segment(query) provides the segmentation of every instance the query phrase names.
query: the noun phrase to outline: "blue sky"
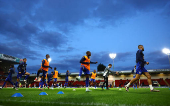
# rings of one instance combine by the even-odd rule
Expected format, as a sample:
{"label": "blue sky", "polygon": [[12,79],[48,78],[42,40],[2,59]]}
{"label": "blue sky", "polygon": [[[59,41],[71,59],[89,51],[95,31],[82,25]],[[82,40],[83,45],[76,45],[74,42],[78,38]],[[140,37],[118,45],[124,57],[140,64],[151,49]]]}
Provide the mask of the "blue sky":
{"label": "blue sky", "polygon": [[[28,58],[27,65],[28,63],[27,72],[35,72],[40,68],[41,60],[44,59],[46,54],[50,54],[52,59],[50,65],[53,67],[57,67],[59,72],[64,72],[68,69],[71,72],[78,72],[80,66],[79,62],[82,56],[84,56],[86,51],[92,51],[91,61],[97,61],[105,65],[113,62],[109,57],[109,53],[117,53],[117,57],[115,59],[115,70],[131,70],[135,64],[135,55],[138,48],[136,47],[140,44],[144,45],[145,49],[144,53],[146,61],[151,63],[145,68],[149,69],[170,68],[170,67],[167,55],[162,53],[162,49],[165,47],[170,48],[170,0],[92,0],[28,0],[0,0],[0,53],[2,53],[22,58]],[[91,70],[96,69],[98,64],[94,65],[91,65]]]}

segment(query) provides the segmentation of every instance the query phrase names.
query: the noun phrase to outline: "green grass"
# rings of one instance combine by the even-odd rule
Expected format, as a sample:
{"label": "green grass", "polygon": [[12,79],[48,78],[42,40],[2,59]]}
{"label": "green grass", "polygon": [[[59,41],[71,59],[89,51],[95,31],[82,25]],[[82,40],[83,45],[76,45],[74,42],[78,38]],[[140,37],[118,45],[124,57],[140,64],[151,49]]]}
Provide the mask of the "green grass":
{"label": "green grass", "polygon": [[[145,89],[146,88],[140,88],[133,90],[135,89],[130,88],[130,92],[126,92],[124,88],[121,89],[123,90],[120,90],[116,88],[111,88],[111,90],[101,90],[101,88],[96,89],[92,89],[91,88],[92,92],[85,92],[85,88],[76,88],[76,91],[73,91],[73,88],[69,88],[65,89],[61,88],[52,90],[53,89],[45,89],[43,92],[45,92],[49,95],[41,95],[43,96],[38,95],[42,92],[38,89],[32,88],[21,88],[17,91],[13,89],[9,88],[5,88],[1,90],[0,91],[0,105],[7,106],[44,106],[42,105],[54,106],[52,105],[59,106],[61,105],[66,106],[75,106],[79,105],[84,106],[84,105],[105,106],[170,106],[170,92],[169,88],[156,88],[160,90],[160,92],[150,92],[149,88]],[[15,93],[20,93],[25,97],[10,97]],[[60,91],[64,91],[64,94],[56,94]]]}

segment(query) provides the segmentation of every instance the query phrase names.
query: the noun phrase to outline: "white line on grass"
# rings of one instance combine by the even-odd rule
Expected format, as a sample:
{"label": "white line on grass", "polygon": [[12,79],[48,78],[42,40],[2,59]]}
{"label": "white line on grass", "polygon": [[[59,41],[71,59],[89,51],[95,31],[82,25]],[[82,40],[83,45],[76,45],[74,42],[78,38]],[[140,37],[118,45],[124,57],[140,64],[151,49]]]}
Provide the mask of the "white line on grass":
{"label": "white line on grass", "polygon": [[108,104],[102,103],[93,103],[95,102],[87,103],[80,103],[66,102],[52,102],[42,101],[38,101],[24,100],[19,101],[15,100],[5,99],[0,99],[0,101],[4,101],[8,102],[12,101],[10,102],[20,102],[33,103],[44,103],[55,104],[68,105],[83,105],[81,106],[88,105],[92,105],[95,106],[93,105],[98,106],[108,106]]}
{"label": "white line on grass", "polygon": [[[98,103],[90,102],[92,103],[80,103],[66,102],[52,102],[42,101],[38,101],[24,100],[19,101],[15,100],[7,99],[0,99],[0,101],[1,101],[5,102],[3,101],[8,102],[20,102],[24,103],[22,102],[27,103],[44,103],[53,104],[68,105],[79,105],[86,106],[84,105],[91,106],[89,105],[98,106],[154,106],[156,105],[151,105],[141,104],[133,105],[127,104],[129,105],[125,104],[121,104],[115,105],[114,103],[112,104]],[[2,106],[1,104],[0,106]]]}

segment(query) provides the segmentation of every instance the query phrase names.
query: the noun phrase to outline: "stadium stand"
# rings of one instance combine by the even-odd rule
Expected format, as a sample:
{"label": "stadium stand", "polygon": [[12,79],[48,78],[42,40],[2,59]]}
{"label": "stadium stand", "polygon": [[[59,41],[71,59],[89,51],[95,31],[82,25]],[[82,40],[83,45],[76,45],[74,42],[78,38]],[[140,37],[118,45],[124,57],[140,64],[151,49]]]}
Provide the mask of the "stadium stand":
{"label": "stadium stand", "polygon": [[115,80],[115,87],[125,87],[123,86],[129,82],[131,81],[129,80],[125,80],[119,79],[121,80]]}
{"label": "stadium stand", "polygon": [[75,81],[73,84],[73,86],[85,86],[85,81]]}
{"label": "stadium stand", "polygon": [[152,81],[158,81],[158,83],[162,86],[167,86],[167,85],[162,78],[160,79],[152,79]]}
{"label": "stadium stand", "polygon": [[[0,52],[0,86],[2,86],[4,82],[8,75],[8,72],[10,64],[15,64],[13,65],[18,64],[19,64],[20,58],[15,57],[4,54],[1,54]],[[12,86],[8,81],[5,87],[12,87]]]}
{"label": "stadium stand", "polygon": [[168,83],[170,86],[170,79],[165,79]]}

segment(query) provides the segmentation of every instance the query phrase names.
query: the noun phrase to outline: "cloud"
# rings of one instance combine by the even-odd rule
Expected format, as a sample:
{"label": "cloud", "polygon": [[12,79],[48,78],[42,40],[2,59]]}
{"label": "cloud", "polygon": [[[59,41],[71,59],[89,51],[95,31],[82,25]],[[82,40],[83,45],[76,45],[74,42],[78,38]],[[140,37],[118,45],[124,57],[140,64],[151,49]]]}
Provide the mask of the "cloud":
{"label": "cloud", "polygon": [[37,40],[38,44],[45,46],[43,47],[52,48],[56,48],[61,47],[62,44],[67,44],[67,37],[66,37],[59,33],[55,32],[41,32],[43,33],[39,33],[39,34],[36,38],[36,42]]}
{"label": "cloud", "polygon": [[127,70],[131,70],[135,67],[131,65],[132,66],[116,66],[114,71],[122,71]]}
{"label": "cloud", "polygon": [[155,9],[160,8],[164,8],[162,7],[166,6],[166,4],[170,1],[168,0],[160,0],[162,1],[158,0],[136,0],[138,1],[134,0],[128,0],[130,1],[126,1],[124,2],[135,8],[139,10],[152,11]]}
{"label": "cloud", "polygon": [[126,19],[136,15],[141,12],[151,12],[159,10],[165,8],[165,7],[170,1],[168,0],[147,0],[149,1],[143,0],[101,0],[100,4],[97,7],[94,11],[93,14],[95,18],[99,18],[102,26],[103,25],[107,23],[106,22],[109,24],[109,23],[113,25],[118,21],[120,21],[126,17]]}
{"label": "cloud", "polygon": [[69,23],[73,25],[74,23],[74,25],[78,23],[83,22],[84,19],[89,17],[91,9],[95,8],[96,4],[94,1],[88,0],[80,0],[82,1],[76,0],[72,1],[66,0],[59,1],[53,0],[54,1],[50,0],[52,1],[44,1],[41,7],[40,7],[36,10],[36,14],[32,17],[33,20],[42,22],[47,21],[53,21],[59,24]]}
{"label": "cloud", "polygon": [[147,54],[146,54],[145,58],[146,56],[146,61],[150,62],[150,63],[147,67],[151,69],[161,69],[170,68],[170,64],[168,58],[169,57],[165,54],[164,54],[160,51],[154,51],[152,52],[151,52]]}
{"label": "cloud", "polygon": [[32,34],[36,34],[39,30],[39,28],[34,24],[30,22],[29,22],[28,18],[30,9],[35,5],[33,4],[37,2],[35,1],[30,2],[32,1],[27,1],[27,3],[26,3],[21,0],[22,1],[11,1],[9,2],[5,1],[1,1],[0,8],[1,6],[0,13],[1,11],[0,18],[0,31],[1,36],[5,36],[7,40],[8,39],[16,39],[21,41],[19,42],[25,42],[30,43],[30,39],[32,35]]}
{"label": "cloud", "polygon": [[64,56],[66,55],[62,56],[59,56],[63,58],[62,60],[55,63],[49,64],[53,67],[57,67],[58,71],[61,72],[66,72],[66,70],[69,70],[71,72],[79,72],[80,67],[81,63],[80,65],[80,60],[82,57],[82,56],[78,54],[76,55],[70,55]]}
{"label": "cloud", "polygon": [[[3,35],[6,39],[7,40],[17,40],[23,43],[31,43],[31,37],[39,31],[40,29],[35,26],[34,24],[30,23],[29,22],[25,23],[26,24],[22,26],[18,25],[19,19],[19,17],[17,21],[13,18],[13,16],[7,15],[8,16],[4,15],[3,17],[3,13],[1,14],[0,15],[0,33],[2,37]],[[11,17],[10,19],[7,18]]]}
{"label": "cloud", "polygon": [[168,17],[170,17],[170,2],[168,2],[165,7],[162,11],[161,15]]}
{"label": "cloud", "polygon": [[[58,1],[58,0],[43,1],[39,0],[31,1],[26,1],[19,0],[21,1],[13,2],[15,1],[10,1],[10,3],[5,1],[1,1],[0,18],[0,29],[1,35],[5,36],[8,40],[9,36],[11,38],[19,39],[17,40],[23,39],[20,41],[25,42],[32,43],[31,41],[31,37],[33,36],[37,36],[37,38],[40,38],[39,42],[43,41],[42,34],[48,34],[44,37],[45,39],[47,35],[48,36],[54,37],[54,39],[59,38],[60,41],[62,37],[57,37],[53,35],[55,34],[54,33],[57,35],[62,35],[67,33],[74,29],[73,27],[80,24],[84,24],[84,20],[89,19],[100,19],[101,25],[108,25],[113,24],[117,21],[122,19],[126,17],[127,18],[136,15],[138,11],[143,11],[147,12],[149,11],[153,11],[157,9],[161,9],[169,6],[165,6],[169,3],[169,0],[152,0],[148,1],[144,0],[130,0],[126,1],[118,0],[103,0],[99,1],[83,0],[75,0],[71,1],[67,0]],[[46,27],[50,25],[50,29],[54,29],[53,31],[49,31],[49,28]],[[48,41],[50,41],[55,42],[52,39]],[[47,42],[47,45],[52,45]],[[64,40],[68,38],[63,37],[64,39]],[[108,24],[104,23],[106,22],[110,23]],[[37,33],[40,32],[41,34]],[[55,44],[58,45],[60,44]]]}
{"label": "cloud", "polygon": [[12,42],[8,43],[0,43],[0,47],[1,53],[13,56],[20,58],[28,58],[33,60],[40,59],[37,57],[42,55],[40,54],[35,51],[31,50],[25,45],[23,45],[18,42]]}
{"label": "cloud", "polygon": [[40,65],[35,65],[31,66],[27,65],[27,72],[32,73],[30,74],[35,73],[37,74],[38,69],[42,66]]}

